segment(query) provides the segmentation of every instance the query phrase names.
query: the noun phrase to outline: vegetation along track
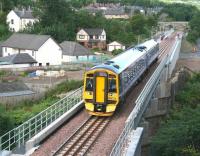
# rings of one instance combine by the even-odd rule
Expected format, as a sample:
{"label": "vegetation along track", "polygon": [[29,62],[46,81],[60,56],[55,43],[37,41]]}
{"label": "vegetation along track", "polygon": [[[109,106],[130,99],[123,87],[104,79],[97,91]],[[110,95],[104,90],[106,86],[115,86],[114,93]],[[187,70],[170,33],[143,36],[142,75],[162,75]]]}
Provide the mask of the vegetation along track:
{"label": "vegetation along track", "polygon": [[64,144],[60,146],[60,148],[52,155],[57,156],[72,156],[74,155],[81,156],[85,154],[98,137],[109,122],[111,118],[112,117],[102,117],[90,116],[86,122],[76,131],[69,138]]}

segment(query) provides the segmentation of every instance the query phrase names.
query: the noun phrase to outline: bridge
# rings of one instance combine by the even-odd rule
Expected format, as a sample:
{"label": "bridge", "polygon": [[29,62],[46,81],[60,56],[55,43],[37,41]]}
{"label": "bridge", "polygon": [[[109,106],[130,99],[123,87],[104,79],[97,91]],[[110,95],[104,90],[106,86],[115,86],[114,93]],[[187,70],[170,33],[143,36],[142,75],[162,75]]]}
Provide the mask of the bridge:
{"label": "bridge", "polygon": [[170,22],[158,22],[158,27],[159,25],[160,30],[165,30],[167,28],[173,28],[179,30],[184,30],[188,28],[189,22],[183,21],[172,21]]}
{"label": "bridge", "polygon": [[[110,156],[131,155],[139,156],[141,153],[141,148],[142,140],[147,140],[146,135],[144,131],[148,131],[148,124],[147,118],[165,113],[165,109],[160,109],[161,106],[167,107],[168,102],[165,100],[169,95],[169,89],[172,83],[168,83],[169,78],[170,79],[179,55],[182,37],[180,32],[179,35],[171,34],[168,38],[161,42],[160,55],[158,62],[148,80],[141,91],[136,100],[132,102],[134,106],[131,112],[126,120],[119,137],[110,152]],[[19,154],[18,151],[23,151],[24,153],[20,155],[30,155],[38,146],[38,145],[54,132],[56,129],[62,125],[81,109],[83,107],[82,94],[82,87],[81,87],[45,110],[30,119],[21,125],[12,130],[0,137],[0,156],[8,156],[12,155]]]}

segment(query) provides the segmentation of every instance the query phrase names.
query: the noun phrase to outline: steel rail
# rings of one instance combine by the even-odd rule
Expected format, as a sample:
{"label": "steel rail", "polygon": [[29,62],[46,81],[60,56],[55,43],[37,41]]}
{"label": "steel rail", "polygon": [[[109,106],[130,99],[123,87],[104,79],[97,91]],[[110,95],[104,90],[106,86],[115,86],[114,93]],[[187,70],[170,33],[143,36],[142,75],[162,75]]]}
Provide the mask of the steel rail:
{"label": "steel rail", "polygon": [[53,155],[54,156],[66,156],[80,155],[84,155],[89,149],[95,141],[99,136],[110,120],[110,118],[106,117],[100,117],[90,116],[87,121],[86,121],[69,137],[58,149]]}

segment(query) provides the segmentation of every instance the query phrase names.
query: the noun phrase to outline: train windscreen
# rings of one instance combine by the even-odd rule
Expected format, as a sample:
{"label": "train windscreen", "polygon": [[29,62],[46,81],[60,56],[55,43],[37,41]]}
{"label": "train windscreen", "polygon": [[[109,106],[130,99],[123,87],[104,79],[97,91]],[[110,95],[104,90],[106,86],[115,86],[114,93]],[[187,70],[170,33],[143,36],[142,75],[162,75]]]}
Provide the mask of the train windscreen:
{"label": "train windscreen", "polygon": [[86,86],[85,91],[93,91],[93,79],[91,78],[87,78],[86,81]]}
{"label": "train windscreen", "polygon": [[114,79],[110,79],[109,82],[109,92],[116,92],[117,91],[116,84],[116,80]]}

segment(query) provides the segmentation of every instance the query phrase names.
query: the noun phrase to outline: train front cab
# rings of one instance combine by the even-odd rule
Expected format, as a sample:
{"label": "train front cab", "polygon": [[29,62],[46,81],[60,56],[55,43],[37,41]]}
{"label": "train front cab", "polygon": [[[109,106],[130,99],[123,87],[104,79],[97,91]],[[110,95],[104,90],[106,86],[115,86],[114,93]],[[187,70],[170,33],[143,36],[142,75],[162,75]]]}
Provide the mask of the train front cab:
{"label": "train front cab", "polygon": [[85,107],[89,114],[99,116],[111,116],[114,112],[119,102],[119,88],[118,75],[111,71],[107,70],[103,70],[97,69],[99,70],[93,70],[86,73],[85,72],[84,85],[83,98],[85,103]]}

